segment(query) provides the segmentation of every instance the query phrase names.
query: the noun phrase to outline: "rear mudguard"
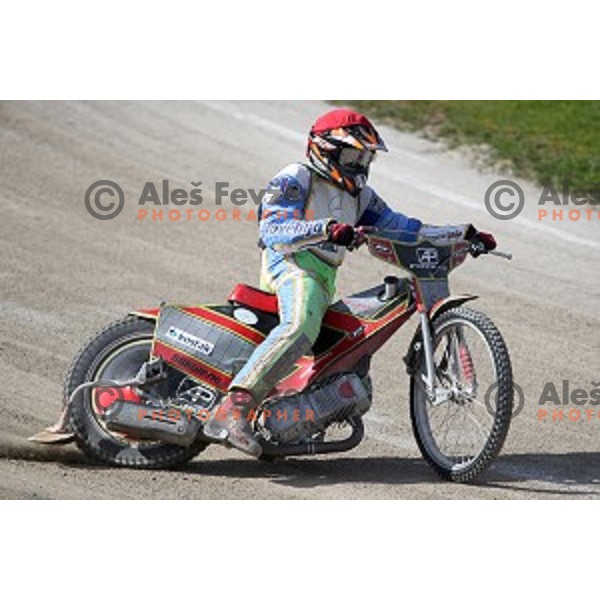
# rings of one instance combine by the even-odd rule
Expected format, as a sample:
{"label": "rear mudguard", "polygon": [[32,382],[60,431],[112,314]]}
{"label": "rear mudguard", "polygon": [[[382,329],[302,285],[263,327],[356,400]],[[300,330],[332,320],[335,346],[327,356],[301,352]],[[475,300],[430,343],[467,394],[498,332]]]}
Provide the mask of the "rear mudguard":
{"label": "rear mudguard", "polygon": [[141,317],[150,320],[157,320],[160,312],[160,308],[153,308],[149,309],[138,309],[129,313],[130,315],[135,316]]}
{"label": "rear mudguard", "polygon": [[[408,352],[403,359],[406,366],[407,372],[411,376],[419,366],[422,357],[421,326],[419,325],[416,330],[410,343]],[[429,318],[431,322],[434,318],[451,309],[477,298],[479,296],[468,294],[463,295],[449,296],[437,302],[429,311]]]}

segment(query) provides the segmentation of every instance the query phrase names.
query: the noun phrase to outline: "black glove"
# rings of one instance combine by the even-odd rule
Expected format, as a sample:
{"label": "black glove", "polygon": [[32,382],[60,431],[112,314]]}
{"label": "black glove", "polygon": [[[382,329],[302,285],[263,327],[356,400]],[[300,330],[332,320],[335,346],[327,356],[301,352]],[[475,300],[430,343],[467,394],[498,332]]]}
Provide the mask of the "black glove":
{"label": "black glove", "polygon": [[485,254],[495,249],[497,245],[495,238],[491,233],[480,231],[478,231],[471,225],[465,236],[465,239],[470,242],[469,252],[475,259],[482,254]]}

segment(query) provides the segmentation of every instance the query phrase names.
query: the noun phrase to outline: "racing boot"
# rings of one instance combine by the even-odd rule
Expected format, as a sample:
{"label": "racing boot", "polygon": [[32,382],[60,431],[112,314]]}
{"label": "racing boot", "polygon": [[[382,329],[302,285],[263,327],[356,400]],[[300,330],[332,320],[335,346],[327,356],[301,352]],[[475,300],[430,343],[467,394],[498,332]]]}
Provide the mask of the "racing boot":
{"label": "racing boot", "polygon": [[210,418],[205,423],[203,432],[206,436],[222,442],[254,457],[259,457],[262,452],[262,448],[254,436],[251,424],[253,410],[257,404],[252,395],[244,390],[235,390],[230,392],[222,402],[214,408]]}

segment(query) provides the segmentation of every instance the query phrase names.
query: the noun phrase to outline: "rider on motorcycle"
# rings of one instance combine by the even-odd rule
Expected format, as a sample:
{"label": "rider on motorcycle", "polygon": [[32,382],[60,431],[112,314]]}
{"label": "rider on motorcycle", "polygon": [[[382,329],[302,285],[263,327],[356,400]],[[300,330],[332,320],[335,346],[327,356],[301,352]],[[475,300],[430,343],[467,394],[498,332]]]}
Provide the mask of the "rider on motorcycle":
{"label": "rider on motorcycle", "polygon": [[309,352],[319,333],[323,317],[334,296],[336,274],[347,249],[353,250],[364,241],[363,227],[371,226],[398,231],[402,241],[433,240],[439,243],[450,243],[465,239],[479,244],[475,254],[492,250],[497,246],[492,234],[477,231],[472,225],[433,227],[391,209],[367,183],[370,165],[377,151],[388,152],[384,142],[366,116],[347,109],[335,109],[319,117],[310,130],[306,154],[311,164],[292,163],[281,170],[269,184],[270,193],[262,202],[259,217],[262,258],[260,285],[263,290],[277,294],[280,322],[257,348],[230,385],[229,393],[205,424],[204,433],[251,455],[260,456],[261,448],[250,426],[253,410],[267,395],[298,358]]}

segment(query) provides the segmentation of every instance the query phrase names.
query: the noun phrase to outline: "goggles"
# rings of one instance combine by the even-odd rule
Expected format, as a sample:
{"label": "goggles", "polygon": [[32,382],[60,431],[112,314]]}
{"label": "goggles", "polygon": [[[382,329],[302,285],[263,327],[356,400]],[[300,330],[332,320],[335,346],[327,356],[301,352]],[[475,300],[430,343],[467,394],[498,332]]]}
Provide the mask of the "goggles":
{"label": "goggles", "polygon": [[341,165],[346,167],[359,166],[364,168],[369,166],[375,157],[375,152],[370,150],[361,150],[354,148],[344,148],[340,151],[339,162]]}

